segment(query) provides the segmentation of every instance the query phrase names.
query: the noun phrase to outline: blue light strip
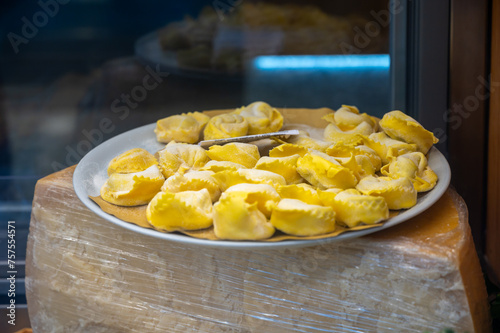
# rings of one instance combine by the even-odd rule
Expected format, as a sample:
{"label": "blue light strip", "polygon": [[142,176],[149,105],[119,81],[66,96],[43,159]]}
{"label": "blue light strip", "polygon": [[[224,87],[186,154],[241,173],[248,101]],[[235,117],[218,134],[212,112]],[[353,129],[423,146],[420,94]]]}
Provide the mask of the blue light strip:
{"label": "blue light strip", "polygon": [[316,69],[323,70],[341,70],[364,69],[389,69],[390,65],[390,58],[389,54],[375,54],[373,55],[318,55],[320,56],[310,55],[298,56],[292,55],[280,56],[276,55],[270,56],[260,56],[255,58],[253,62],[253,68],[257,70],[312,70]]}

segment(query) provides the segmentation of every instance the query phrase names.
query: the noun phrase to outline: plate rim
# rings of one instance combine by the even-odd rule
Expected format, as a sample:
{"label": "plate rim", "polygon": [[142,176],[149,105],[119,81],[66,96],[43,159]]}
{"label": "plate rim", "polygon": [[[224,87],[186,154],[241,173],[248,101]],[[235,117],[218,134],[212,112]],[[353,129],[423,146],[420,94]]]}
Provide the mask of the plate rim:
{"label": "plate rim", "polygon": [[[140,141],[144,143],[148,139],[155,138],[153,130],[157,123],[152,123],[127,131],[105,141],[87,153],[76,166],[73,176],[72,181],[75,192],[80,201],[91,211],[105,220],[133,232],[169,241],[191,245],[204,246],[231,249],[278,249],[313,246],[326,243],[334,243],[357,238],[383,230],[407,221],[425,211],[437,202],[448,189],[451,179],[451,172],[448,162],[445,157],[436,147],[432,147],[428,155],[429,163],[438,176],[438,182],[434,189],[422,195],[427,196],[432,195],[427,200],[421,201],[415,206],[388,220],[382,226],[373,228],[343,233],[337,236],[319,239],[295,240],[288,240],[272,242],[260,241],[238,241],[201,239],[177,233],[165,233],[152,229],[144,228],[132,223],[124,221],[103,211],[96,203],[89,198],[89,194],[83,181],[83,177],[90,166],[97,163],[93,158],[102,154],[111,147],[142,132],[149,133],[149,137],[129,141],[128,146]],[[109,155],[108,162],[120,152]],[[130,147],[122,151],[134,148]]]}

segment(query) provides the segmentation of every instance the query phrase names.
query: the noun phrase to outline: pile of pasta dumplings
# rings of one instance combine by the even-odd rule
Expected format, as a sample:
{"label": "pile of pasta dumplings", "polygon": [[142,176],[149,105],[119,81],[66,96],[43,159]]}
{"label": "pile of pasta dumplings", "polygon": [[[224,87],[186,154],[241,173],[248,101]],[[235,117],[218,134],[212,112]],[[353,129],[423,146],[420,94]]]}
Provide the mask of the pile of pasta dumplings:
{"label": "pile of pasta dumplings", "polygon": [[199,111],[170,116],[157,121],[155,132],[157,140],[166,145],[161,151],[151,153],[141,148],[131,149],[112,159],[107,168],[108,177],[100,192],[102,199],[115,205],[128,207],[146,205],[146,219],[152,227],[163,232],[187,231],[213,228],[216,238],[226,240],[266,240],[279,233],[302,237],[329,234],[339,227],[348,228],[382,223],[389,218],[390,211],[408,209],[416,205],[418,193],[432,191],[438,180],[437,174],[428,166],[427,154],[438,139],[415,120],[401,111],[390,111],[380,119],[361,112],[354,106],[344,105],[322,117],[328,123],[322,131],[323,138],[312,137],[308,131],[302,129],[299,135],[275,142],[266,155],[261,156],[257,144],[235,142],[203,148],[197,144],[201,140],[228,138],[279,131],[283,127],[284,117],[277,109],[264,102],[255,102],[249,105],[211,117]]}

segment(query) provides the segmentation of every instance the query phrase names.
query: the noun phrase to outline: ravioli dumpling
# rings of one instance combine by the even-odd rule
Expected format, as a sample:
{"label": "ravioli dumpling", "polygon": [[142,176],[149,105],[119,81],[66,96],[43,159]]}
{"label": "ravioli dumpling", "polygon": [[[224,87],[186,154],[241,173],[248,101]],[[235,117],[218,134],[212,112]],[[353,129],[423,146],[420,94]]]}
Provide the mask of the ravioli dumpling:
{"label": "ravioli dumpling", "polygon": [[148,222],[157,229],[171,232],[181,230],[195,230],[209,228],[213,223],[213,208],[209,193],[207,189],[203,189],[198,191],[188,191],[176,193],[166,192],[159,192],[148,205],[146,213]]}
{"label": "ravioli dumpling", "polygon": [[334,200],[337,194],[345,190],[337,188],[329,188],[331,189],[321,190],[317,190],[321,203],[321,205],[326,206],[334,206]]}
{"label": "ravioli dumpling", "polygon": [[375,167],[372,163],[369,157],[365,155],[352,155],[349,157],[334,157],[335,160],[339,162],[342,166],[347,168],[354,174],[358,181],[363,178],[370,175],[374,175],[376,171]]}
{"label": "ravioli dumpling", "polygon": [[371,117],[366,114],[360,115],[358,109],[353,106],[344,105],[335,112],[325,116],[322,118],[330,123],[324,130],[324,140],[336,143],[343,143],[349,145],[358,145],[362,143],[362,139],[361,136],[367,136],[374,132],[376,126],[376,122]]}
{"label": "ravioli dumpling", "polygon": [[298,183],[303,182],[303,178],[297,171],[297,162],[301,155],[295,155],[284,157],[272,157],[264,156],[260,158],[255,166],[255,169],[265,170],[270,171],[283,176],[288,184],[294,184]]}
{"label": "ravioli dumpling", "polygon": [[242,183],[267,184],[275,187],[286,185],[286,181],[283,176],[270,171],[254,169],[239,169],[235,171],[227,170],[215,173],[213,176],[217,181],[222,191],[224,191],[230,187]]}
{"label": "ravioli dumpling", "polygon": [[357,190],[366,195],[379,196],[384,198],[389,208],[393,210],[405,209],[413,207],[417,201],[417,192],[409,178],[405,177],[394,179],[387,177],[377,177],[369,176],[360,180],[356,187]]}
{"label": "ravioli dumpling", "polygon": [[210,159],[218,161],[227,161],[237,163],[243,165],[247,168],[253,168],[256,164],[260,157],[260,154],[257,146],[252,144],[235,142],[222,145],[212,145],[206,153]]}
{"label": "ravioli dumpling", "polygon": [[354,189],[349,189],[341,192],[336,195],[332,203],[332,205],[336,213],[337,221],[345,224],[351,228],[363,223],[364,224],[373,224],[388,219],[389,215],[389,208],[384,198],[380,196],[363,195],[358,191]]}
{"label": "ravioli dumpling", "polygon": [[281,197],[273,186],[266,184],[241,183],[230,187],[223,193],[227,194],[233,192],[243,192],[248,195],[247,200],[249,202],[256,202],[259,209],[268,218],[270,218],[272,210],[276,204],[280,201]]}
{"label": "ravioli dumpling", "polygon": [[210,119],[205,127],[204,132],[204,140],[221,139],[226,138],[237,137],[247,135],[249,126],[248,122],[245,118],[237,114],[231,113],[229,114],[222,114],[214,116]]}
{"label": "ravioli dumpling", "polygon": [[285,157],[295,155],[297,154],[301,157],[305,155],[309,150],[308,148],[295,144],[289,143],[285,143],[273,148],[269,151],[269,157]]}
{"label": "ravioli dumpling", "polygon": [[218,172],[226,170],[232,170],[234,171],[245,167],[244,165],[237,163],[228,161],[224,161],[210,160],[200,169],[202,170],[216,172]]}
{"label": "ravioli dumpling", "polygon": [[158,152],[158,157],[160,168],[166,179],[178,172],[180,173],[184,173],[190,170],[199,170],[210,160],[205,150],[198,145],[179,143],[172,141],[162,150]]}
{"label": "ravioli dumpling", "polygon": [[299,174],[311,184],[323,190],[329,188],[338,188],[345,189],[354,187],[357,182],[355,175],[347,168],[343,166],[332,157],[324,153],[313,151],[298,160],[297,165],[297,170]]}
{"label": "ravioli dumpling", "polygon": [[308,149],[320,151],[324,152],[331,144],[331,142],[328,142],[310,137],[308,133],[304,131],[300,130],[299,131],[300,134],[295,136],[291,136],[287,141],[292,144]]}
{"label": "ravioli dumpling", "polygon": [[146,204],[159,192],[164,181],[165,180],[157,165],[152,165],[152,166],[143,171],[132,173],[120,173],[116,172],[111,174],[100,190],[101,197],[106,201],[119,206],[134,206]]}
{"label": "ravioli dumpling", "polygon": [[418,150],[424,154],[426,154],[433,145],[439,141],[434,135],[433,133],[427,130],[419,123],[411,117],[398,110],[397,110],[386,113],[380,121],[380,126],[387,135],[394,139],[398,139],[411,144],[415,144]]}
{"label": "ravioli dumpling", "polygon": [[275,230],[273,226],[268,220],[264,212],[259,209],[260,205],[256,197],[247,192],[237,191],[231,191],[222,193],[220,200],[214,206],[214,232],[217,238],[221,239],[236,240],[260,240],[269,238],[274,234]]}
{"label": "ravioli dumpling", "polygon": [[131,173],[143,171],[152,166],[158,164],[158,162],[154,156],[150,153],[144,149],[139,148],[135,148],[127,151],[112,159],[109,164],[107,171],[108,175],[115,173]]}
{"label": "ravioli dumpling", "polygon": [[351,130],[342,131],[335,123],[331,123],[325,128],[324,133],[324,140],[335,143],[342,143],[352,145],[358,145],[362,143],[362,135],[367,136],[374,132],[372,128],[367,122],[363,122]]}
{"label": "ravioli dumpling", "polygon": [[351,157],[351,155],[356,156],[362,155],[368,157],[372,166],[374,167],[376,172],[381,169],[382,163],[381,159],[377,152],[370,148],[364,145],[353,146],[351,145],[347,145],[343,143],[338,143],[333,145],[326,150],[326,153],[331,156],[337,158],[344,158]]}
{"label": "ravioli dumpling", "polygon": [[278,191],[279,195],[283,198],[295,199],[299,200],[308,204],[317,205],[323,205],[317,190],[312,186],[305,183],[300,184],[294,184],[283,186],[278,187]]}
{"label": "ravioli dumpling", "polygon": [[335,124],[343,131],[347,131],[352,130],[363,122],[365,122],[371,126],[374,132],[378,129],[378,119],[365,113],[360,114],[360,113],[357,107],[348,105],[342,105],[339,109],[334,112],[323,117],[327,121]]}
{"label": "ravioli dumpling", "polygon": [[391,178],[395,179],[403,177],[408,177],[412,182],[417,192],[425,192],[430,190],[435,187],[438,178],[434,171],[427,165],[427,159],[423,153],[418,152],[414,152],[401,155],[393,159],[393,161],[386,165],[381,170],[382,174]]}
{"label": "ravioli dumpling", "polygon": [[212,176],[214,173],[210,171],[191,171],[184,174],[177,173],[167,179],[164,183],[161,189],[163,191],[175,193],[186,191],[197,191],[203,189],[207,189],[210,195],[212,202],[218,201],[221,193],[219,186],[217,182]]}
{"label": "ravioli dumpling", "polygon": [[364,144],[373,150],[379,155],[384,165],[390,162],[392,157],[396,157],[403,154],[411,152],[415,152],[417,148],[416,144],[411,144],[398,140],[393,139],[388,136],[383,132],[374,133],[367,137],[363,137]]}
{"label": "ravioli dumpling", "polygon": [[268,104],[264,102],[254,102],[245,107],[240,108],[234,111],[234,113],[243,116],[248,122],[248,135],[253,135],[258,134],[275,132],[280,130],[283,124],[283,117],[279,111]]}
{"label": "ravioli dumpling", "polygon": [[296,199],[282,199],[274,209],[271,216],[270,222],[275,228],[289,235],[302,236],[311,236],[325,234],[334,231],[336,227],[335,218],[335,213],[334,208],[308,204]]}
{"label": "ravioli dumpling", "polygon": [[199,112],[194,112],[192,113],[186,113],[179,115],[174,115],[158,120],[154,131],[159,142],[166,143],[172,141],[188,143],[195,143],[199,141],[201,132],[203,128],[210,118],[209,116]]}

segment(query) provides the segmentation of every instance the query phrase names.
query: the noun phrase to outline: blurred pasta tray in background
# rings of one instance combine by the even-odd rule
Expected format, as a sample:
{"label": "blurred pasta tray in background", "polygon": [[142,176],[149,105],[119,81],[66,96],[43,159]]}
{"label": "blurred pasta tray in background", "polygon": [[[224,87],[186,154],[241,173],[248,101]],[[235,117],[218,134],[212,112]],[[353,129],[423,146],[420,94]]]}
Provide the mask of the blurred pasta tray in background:
{"label": "blurred pasta tray in background", "polygon": [[[234,8],[221,18],[220,13],[208,6],[203,9],[197,18],[186,17],[183,21],[171,23],[159,31],[159,43],[165,52],[173,52],[180,67],[195,68],[209,68],[232,72],[241,71],[248,60],[260,55],[306,55],[363,53],[365,54],[386,52],[387,33],[384,26],[377,25],[377,29],[368,36],[359,30],[369,22],[365,17],[353,15],[347,17],[331,15],[314,6],[302,6],[293,4],[279,5],[264,3],[243,3]],[[357,34],[364,34],[365,41],[361,42]]]}

